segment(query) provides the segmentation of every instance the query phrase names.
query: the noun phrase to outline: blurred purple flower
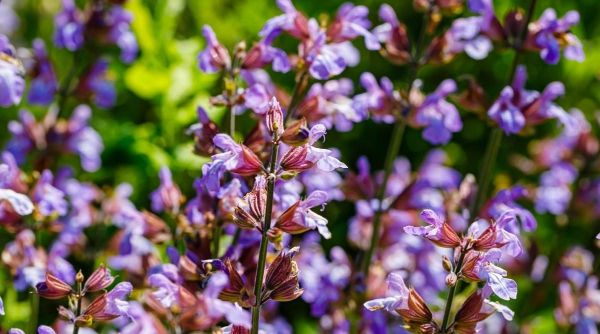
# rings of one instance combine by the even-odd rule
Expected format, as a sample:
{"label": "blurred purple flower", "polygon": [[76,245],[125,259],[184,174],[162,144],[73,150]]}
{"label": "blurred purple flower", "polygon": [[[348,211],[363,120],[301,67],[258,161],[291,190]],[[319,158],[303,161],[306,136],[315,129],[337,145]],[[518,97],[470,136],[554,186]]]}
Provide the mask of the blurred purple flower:
{"label": "blurred purple flower", "polygon": [[564,58],[581,62],[585,59],[582,45],[580,41],[571,31],[571,27],[579,23],[580,18],[578,11],[570,11],[565,14],[563,18],[558,19],[556,12],[553,8],[547,8],[538,20],[530,24],[529,29],[528,47],[540,50],[540,56],[547,64],[555,64],[559,62],[561,47],[563,47]]}
{"label": "blurred purple flower", "polygon": [[24,74],[24,70],[19,60],[15,59],[15,53],[14,48],[10,43],[8,39],[5,35],[0,34],[0,106],[7,107],[19,104],[25,88]]}
{"label": "blurred purple flower", "polygon": [[176,215],[179,211],[180,204],[183,202],[183,196],[177,185],[173,182],[171,172],[168,167],[162,167],[159,173],[160,185],[150,196],[152,204],[152,210],[158,213],[165,211],[165,210]]}
{"label": "blurred purple flower", "polygon": [[54,97],[58,89],[58,84],[56,76],[46,50],[45,43],[40,39],[34,40],[33,49],[36,62],[35,69],[34,68],[35,76],[31,81],[28,100],[31,104],[49,105],[54,99]]}
{"label": "blurred purple flower", "polygon": [[566,162],[562,162],[550,167],[552,168],[541,175],[540,186],[536,191],[535,206],[536,210],[540,213],[548,212],[554,215],[563,214],[566,210],[571,201],[572,195],[570,188],[571,184],[576,180],[578,173],[574,166]]}
{"label": "blurred purple flower", "polygon": [[423,138],[433,144],[446,144],[451,139],[452,133],[459,132],[462,128],[462,123],[457,108],[452,104],[446,101],[446,97],[450,94],[456,91],[456,83],[452,79],[447,79],[442,82],[434,92],[427,96],[423,102],[418,107],[415,116],[416,123],[420,126],[424,126]]}
{"label": "blurred purple flower", "polygon": [[55,25],[54,40],[57,47],[61,48],[65,48],[72,52],[82,47],[84,40],[84,25],[83,16],[77,8],[73,0],[62,0],[62,10],[56,15],[54,25]]}

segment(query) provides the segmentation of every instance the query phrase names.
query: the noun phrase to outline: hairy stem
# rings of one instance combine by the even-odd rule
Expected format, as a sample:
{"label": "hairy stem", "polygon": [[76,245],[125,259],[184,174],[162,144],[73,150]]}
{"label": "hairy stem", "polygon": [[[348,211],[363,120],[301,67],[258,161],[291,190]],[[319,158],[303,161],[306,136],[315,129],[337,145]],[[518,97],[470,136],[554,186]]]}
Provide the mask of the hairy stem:
{"label": "hairy stem", "polygon": [[37,293],[33,292],[32,294],[31,292],[31,313],[29,327],[29,332],[34,334],[37,330],[38,319],[39,311],[39,296]]}
{"label": "hairy stem", "polygon": [[262,287],[266,261],[268,242],[268,238],[267,234],[270,227],[271,221],[273,203],[274,189],[276,178],[275,173],[279,147],[278,141],[274,140],[271,157],[269,174],[267,180],[267,197],[265,215],[261,233],[262,233],[259,255],[255,280],[254,294],[255,296],[255,302],[252,308],[252,334],[258,334],[260,318],[260,310],[262,302]]}

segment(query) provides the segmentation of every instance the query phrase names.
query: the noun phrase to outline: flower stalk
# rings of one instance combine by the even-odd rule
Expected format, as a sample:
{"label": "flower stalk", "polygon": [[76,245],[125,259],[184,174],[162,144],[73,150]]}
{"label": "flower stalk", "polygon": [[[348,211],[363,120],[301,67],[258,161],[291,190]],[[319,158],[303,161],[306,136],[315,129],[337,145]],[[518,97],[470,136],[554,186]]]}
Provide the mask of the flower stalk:
{"label": "flower stalk", "polygon": [[254,288],[255,302],[252,308],[252,325],[251,334],[258,334],[260,318],[260,311],[262,300],[262,289],[266,260],[268,244],[268,233],[271,223],[275,182],[277,178],[275,174],[279,148],[279,140],[275,134],[273,141],[269,170],[269,174],[267,178],[267,197],[265,215],[261,233],[262,235],[261,240]]}

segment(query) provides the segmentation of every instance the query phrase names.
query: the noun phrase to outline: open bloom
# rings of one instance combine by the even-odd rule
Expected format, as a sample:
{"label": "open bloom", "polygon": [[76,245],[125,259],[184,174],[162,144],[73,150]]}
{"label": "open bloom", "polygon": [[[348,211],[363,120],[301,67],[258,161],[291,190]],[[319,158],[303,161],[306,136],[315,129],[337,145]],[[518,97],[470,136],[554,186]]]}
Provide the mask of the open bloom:
{"label": "open bloom", "polygon": [[461,242],[461,239],[451,226],[446,222],[445,222],[432,210],[424,210],[420,213],[422,218],[430,225],[425,227],[405,226],[404,231],[409,234],[420,236],[422,236],[430,240],[438,246],[452,248],[459,246]]}
{"label": "open bloom", "polygon": [[581,62],[585,59],[582,45],[580,41],[571,31],[571,27],[577,24],[580,18],[578,12],[574,11],[570,11],[565,14],[563,18],[558,18],[555,9],[549,8],[544,11],[539,19],[529,25],[529,34],[526,43],[527,48],[540,51],[540,56],[547,64],[556,64],[560,58],[561,48],[563,48],[563,54],[565,58]]}
{"label": "open bloom", "polygon": [[570,115],[563,109],[554,103],[555,99],[564,94],[564,85],[559,82],[553,82],[549,84],[542,93],[535,91],[530,91],[525,89],[525,84],[527,77],[527,73],[524,66],[519,66],[516,70],[515,77],[511,86],[507,86],[501,91],[500,95],[488,111],[488,116],[493,120],[508,134],[514,134],[518,133],[527,125],[534,125],[551,118],[556,118],[564,124],[570,124]]}
{"label": "open bloom", "polygon": [[305,200],[299,200],[284,211],[279,217],[275,225],[278,229],[291,234],[297,234],[305,232],[311,229],[317,229],[321,235],[327,239],[331,238],[331,234],[327,227],[327,219],[312,211],[311,208],[324,205],[328,199],[327,193],[323,191],[314,191]]}
{"label": "open bloom", "polygon": [[173,181],[171,172],[168,167],[162,167],[159,172],[160,186],[155,191],[151,193],[152,211],[159,212],[166,211],[177,214],[180,206],[183,201],[183,196],[178,186]]}
{"label": "open bloom", "polygon": [[231,65],[231,59],[229,53],[226,48],[221,45],[211,27],[205,24],[201,30],[206,41],[206,48],[198,54],[198,58],[199,68],[206,73],[214,73],[224,69],[229,69]]}
{"label": "open bloom", "polygon": [[44,42],[40,39],[35,39],[33,46],[33,51],[35,56],[36,64],[34,70],[35,76],[31,83],[28,98],[29,102],[33,104],[47,105],[52,102],[58,89],[58,82],[53,68],[48,56]]}
{"label": "open bloom", "polygon": [[62,0],[62,10],[56,15],[54,25],[55,23],[54,41],[57,47],[68,49],[70,51],[78,50],[84,44],[84,25],[83,16],[77,8],[73,0]]}
{"label": "open bloom", "polygon": [[424,101],[418,106],[415,115],[415,121],[417,125],[425,127],[423,134],[424,139],[433,144],[445,144],[451,139],[452,133],[459,132],[462,128],[462,122],[459,114],[457,108],[446,100],[448,95],[456,91],[456,83],[450,79],[445,79],[432,94],[425,97]]}
{"label": "open bloom", "polygon": [[20,61],[15,58],[14,48],[10,43],[8,39],[5,35],[0,34],[0,106],[6,107],[18,104],[20,101],[25,88],[24,71]]}
{"label": "open bloom", "polygon": [[408,329],[418,329],[422,330],[429,329],[432,333],[438,327],[432,319],[432,313],[421,296],[413,289],[406,286],[402,277],[399,273],[394,272],[388,275],[387,281],[388,287],[387,293],[388,297],[368,301],[364,303],[364,307],[372,312],[383,308],[389,312],[397,314],[401,317]]}

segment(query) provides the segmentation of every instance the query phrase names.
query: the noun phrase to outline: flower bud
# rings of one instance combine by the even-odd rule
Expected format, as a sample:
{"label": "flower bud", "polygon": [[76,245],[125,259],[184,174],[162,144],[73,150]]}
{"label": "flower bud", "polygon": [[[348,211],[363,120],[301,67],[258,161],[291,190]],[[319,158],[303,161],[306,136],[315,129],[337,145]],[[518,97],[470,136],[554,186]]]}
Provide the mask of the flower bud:
{"label": "flower bud", "polygon": [[443,268],[447,271],[450,272],[452,271],[452,267],[453,267],[452,263],[448,257],[444,255],[442,259]]}
{"label": "flower bud", "polygon": [[452,287],[456,285],[457,281],[457,275],[453,272],[451,272],[446,276],[445,281],[445,282],[448,287]]}
{"label": "flower bud", "polygon": [[486,311],[484,305],[484,298],[481,291],[476,291],[468,297],[456,314],[453,328],[453,332],[461,334],[471,333],[475,333],[475,328],[479,322],[483,321],[493,313],[493,311]]}
{"label": "flower bud", "polygon": [[226,301],[235,302],[239,303],[243,307],[249,307],[251,306],[248,301],[250,297],[246,288],[244,281],[233,265],[232,261],[229,259],[225,261],[225,265],[224,272],[228,274],[229,284],[224,288],[223,288],[219,294],[219,298]]}
{"label": "flower bud", "polygon": [[80,269],[76,275],[75,279],[77,283],[84,283],[82,282],[86,279],[85,278],[81,270]]}
{"label": "flower bud", "polygon": [[41,282],[36,285],[36,290],[37,294],[44,298],[49,299],[58,299],[63,298],[67,296],[73,292],[71,286],[61,280],[57,277],[47,272],[44,282]]}
{"label": "flower bud", "polygon": [[293,256],[298,252],[298,247],[295,247],[287,251],[283,249],[267,270],[264,286],[265,292],[260,303],[261,304],[270,299],[278,301],[290,301],[299,297],[303,292],[303,290],[299,288],[298,275],[298,270],[296,262],[292,260]]}
{"label": "flower bud", "polygon": [[307,159],[308,155],[308,148],[305,144],[305,146],[294,147],[287,151],[285,155],[281,159],[280,165],[283,170],[287,172],[294,172],[298,173],[306,170],[311,168],[315,164]]}
{"label": "flower bud", "polygon": [[283,115],[280,104],[274,96],[273,96],[269,104],[268,110],[266,114],[266,121],[267,127],[272,136],[278,138],[284,132],[283,119]]}
{"label": "flower bud", "polygon": [[115,278],[116,277],[112,276],[110,270],[106,268],[102,263],[99,268],[95,270],[85,283],[84,288],[83,287],[84,292],[93,292],[102,290],[108,287],[114,282]]}
{"label": "flower bud", "polygon": [[412,288],[410,288],[408,298],[408,304],[406,309],[401,309],[399,308],[395,310],[402,318],[406,326],[408,326],[408,329],[417,329],[423,325],[432,323],[432,314],[425,302],[418,292]]}
{"label": "flower bud", "polygon": [[295,121],[287,127],[281,136],[281,140],[285,143],[292,146],[299,146],[303,145],[307,143],[309,139],[310,131],[307,126],[306,118],[302,118]]}

